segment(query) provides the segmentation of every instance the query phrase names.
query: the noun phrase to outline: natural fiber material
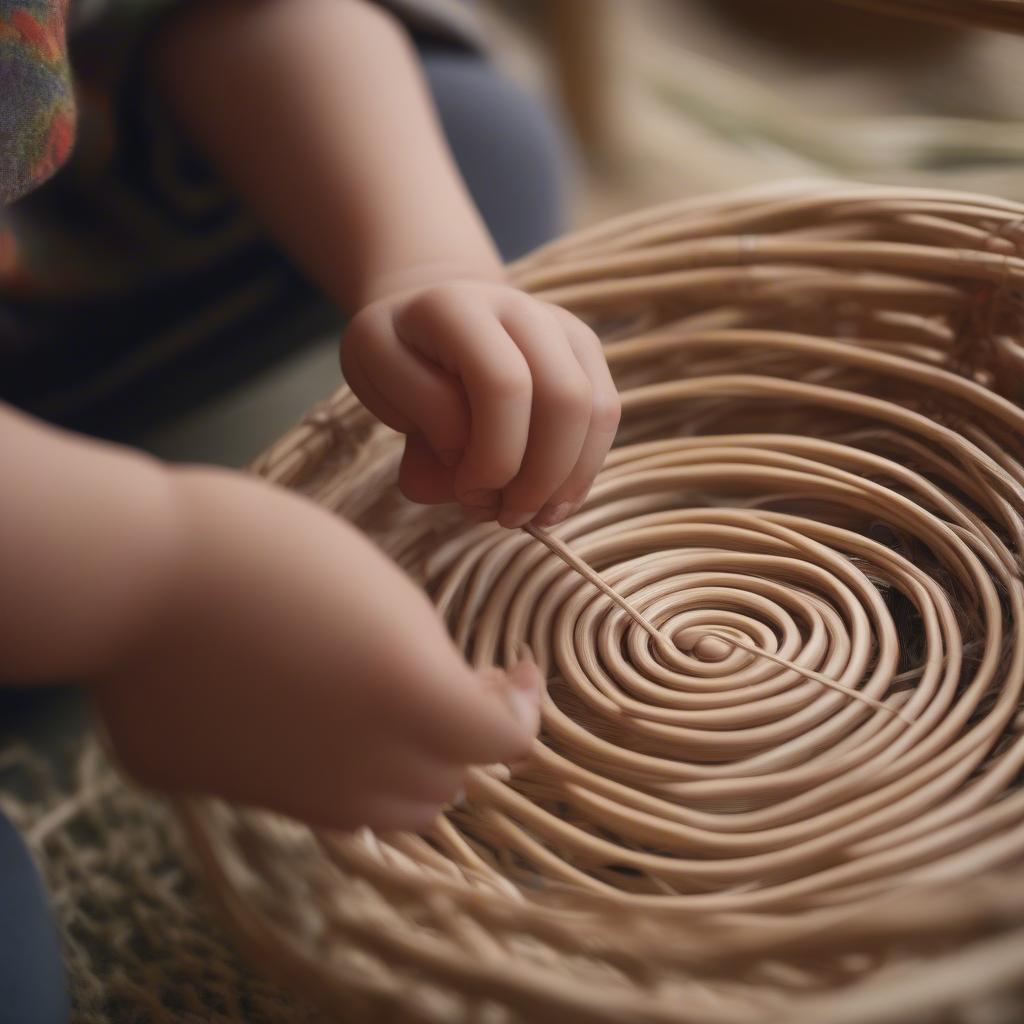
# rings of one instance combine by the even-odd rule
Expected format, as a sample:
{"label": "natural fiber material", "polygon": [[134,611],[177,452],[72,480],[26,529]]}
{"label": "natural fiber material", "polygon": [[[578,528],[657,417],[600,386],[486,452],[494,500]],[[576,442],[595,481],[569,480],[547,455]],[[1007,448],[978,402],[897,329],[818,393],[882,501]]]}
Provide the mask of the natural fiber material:
{"label": "natural fiber material", "polygon": [[1020,300],[1024,207],[976,195],[819,184],[717,196],[638,214],[560,241],[514,268],[522,286],[581,313],[601,332],[625,402],[621,437],[584,508],[551,534],[601,575],[647,623],[639,622],[534,537],[404,503],[393,486],[401,444],[342,391],[264,457],[256,469],[353,519],[424,583],[468,658],[480,665],[512,660],[526,642],[549,678],[542,735],[528,764],[472,771],[465,799],[426,836],[323,836],[279,819],[205,803],[181,810],[226,916],[252,951],[308,995],[339,1012],[366,998],[403,1020],[492,1021],[838,1022],[1020,1020],[1024,967],[1024,584],[1024,421]]}
{"label": "natural fiber material", "polygon": [[1024,0],[839,0],[844,3],[889,14],[917,18],[957,27],[973,27],[1015,32],[1024,32]]}
{"label": "natural fiber material", "polygon": [[[130,785],[117,773],[92,737],[81,736],[65,722],[65,737],[59,744],[49,743],[46,757],[19,743],[4,742],[0,751],[0,808],[9,816],[31,847],[42,870],[61,937],[73,1003],[71,1024],[292,1024],[327,1024],[328,1018],[239,955],[204,894],[172,810],[163,801]],[[9,1009],[0,999],[0,1019]],[[58,710],[48,703],[47,719]]]}

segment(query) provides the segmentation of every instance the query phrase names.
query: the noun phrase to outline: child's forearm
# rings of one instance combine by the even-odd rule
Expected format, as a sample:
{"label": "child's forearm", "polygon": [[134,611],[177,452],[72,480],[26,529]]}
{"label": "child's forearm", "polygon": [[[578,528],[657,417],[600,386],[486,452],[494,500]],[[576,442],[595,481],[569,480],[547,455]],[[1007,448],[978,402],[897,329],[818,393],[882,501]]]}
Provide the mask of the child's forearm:
{"label": "child's forearm", "polygon": [[4,493],[0,515],[0,682],[22,682],[80,679],[106,670],[130,637],[145,626],[174,563],[175,521],[167,472],[149,459],[109,445],[86,441],[46,427],[0,404],[0,463],[3,467]]}
{"label": "child's forearm", "polygon": [[413,50],[402,28],[390,15],[364,0],[221,0],[187,6],[156,43],[155,74],[186,126],[270,230],[336,302],[351,311],[394,291],[457,277],[502,278],[501,262],[449,154]]}

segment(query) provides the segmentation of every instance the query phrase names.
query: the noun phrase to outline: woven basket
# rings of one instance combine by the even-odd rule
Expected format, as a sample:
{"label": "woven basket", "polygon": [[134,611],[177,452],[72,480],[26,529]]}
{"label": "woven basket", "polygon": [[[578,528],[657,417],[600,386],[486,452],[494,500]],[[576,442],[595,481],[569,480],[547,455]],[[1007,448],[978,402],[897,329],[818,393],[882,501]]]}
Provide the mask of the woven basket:
{"label": "woven basket", "polygon": [[505,661],[526,640],[549,678],[541,735],[529,764],[473,769],[464,804],[447,812],[428,836],[326,835],[273,816],[202,801],[180,809],[219,905],[248,950],[343,1020],[872,1024],[883,1021],[1020,1021],[1024,999],[1024,591],[1019,570],[1024,543],[1024,347],[1021,342],[1024,207],[973,194],[806,183],[688,201],[618,220],[562,240],[514,267],[520,285],[579,313],[601,333],[625,403],[620,437],[585,507],[553,532],[651,623],[652,634],[529,533],[465,525],[453,511],[409,506],[394,488],[402,439],[375,423],[344,388],[258,461],[257,472],[352,519],[426,587],[468,658],[480,665]]}
{"label": "woven basket", "polygon": [[937,23],[959,27],[973,27],[1015,32],[1024,32],[1024,0],[840,0],[847,4],[903,17],[922,19]]}

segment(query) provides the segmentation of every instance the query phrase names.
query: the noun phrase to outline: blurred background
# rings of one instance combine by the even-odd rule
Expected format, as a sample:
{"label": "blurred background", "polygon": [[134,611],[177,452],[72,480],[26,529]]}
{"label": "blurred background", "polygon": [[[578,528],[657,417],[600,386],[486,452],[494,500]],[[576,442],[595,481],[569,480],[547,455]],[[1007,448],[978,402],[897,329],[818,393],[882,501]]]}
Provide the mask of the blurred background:
{"label": "blurred background", "polygon": [[584,222],[654,202],[766,180],[814,175],[976,190],[1024,198],[1024,41],[999,33],[940,27],[821,0],[562,0],[530,3],[491,0],[484,5],[496,56],[519,79],[560,106],[588,161],[575,216]]}
{"label": "blurred background", "polygon": [[[552,109],[573,149],[569,226],[582,225],[649,204],[774,179],[815,176],[968,189],[1024,200],[1024,39],[998,33],[945,28],[864,11],[827,0],[481,0],[487,38],[495,62]],[[141,443],[164,457],[245,464],[338,383],[336,336],[322,338],[145,434]]]}

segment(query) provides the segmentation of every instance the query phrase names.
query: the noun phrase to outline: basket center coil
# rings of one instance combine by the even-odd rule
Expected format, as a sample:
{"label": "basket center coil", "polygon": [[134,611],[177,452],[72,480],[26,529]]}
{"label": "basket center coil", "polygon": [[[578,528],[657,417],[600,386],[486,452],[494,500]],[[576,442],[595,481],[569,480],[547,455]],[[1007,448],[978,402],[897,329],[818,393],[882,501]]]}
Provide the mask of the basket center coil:
{"label": "basket center coil", "polygon": [[[1006,652],[1024,609],[1010,551],[966,504],[907,466],[836,442],[716,435],[708,438],[640,443],[617,450],[585,510],[557,532],[675,646],[655,638],[562,561],[521,537],[483,529],[440,579],[435,598],[458,643],[481,665],[513,657],[516,644],[527,642],[551,681],[537,755],[508,782],[478,772],[469,791],[469,806],[450,815],[451,830],[536,886],[538,879],[611,893],[636,902],[669,901],[720,910],[813,909],[895,888],[960,838],[979,843],[1024,813],[1022,795],[990,804],[1021,768],[1024,745],[995,750],[1021,706],[1021,651]],[[983,453],[966,449],[952,475],[961,484],[992,471]],[[717,489],[715,507],[689,508],[692,493]],[[822,675],[850,693],[822,684]]]}

